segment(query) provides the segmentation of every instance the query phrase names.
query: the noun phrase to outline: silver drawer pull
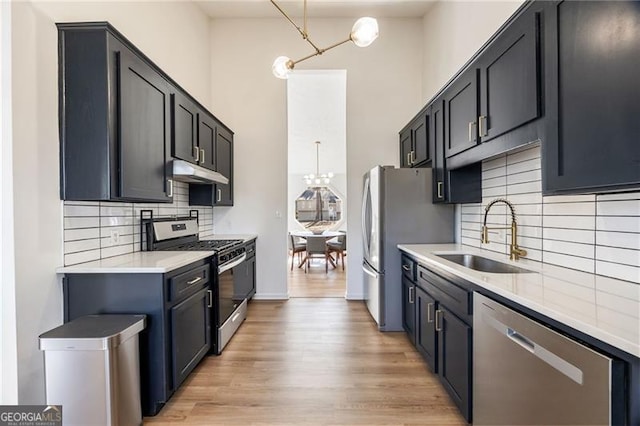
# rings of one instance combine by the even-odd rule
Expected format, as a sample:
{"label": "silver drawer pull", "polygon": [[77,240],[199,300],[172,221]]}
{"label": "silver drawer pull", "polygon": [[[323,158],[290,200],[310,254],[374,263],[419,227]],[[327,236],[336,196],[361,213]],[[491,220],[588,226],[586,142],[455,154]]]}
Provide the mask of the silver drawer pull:
{"label": "silver drawer pull", "polygon": [[427,322],[429,323],[433,322],[432,311],[432,309],[434,305],[433,303],[428,303],[427,306]]}
{"label": "silver drawer pull", "polygon": [[200,151],[197,146],[194,146],[193,149],[195,153],[194,158],[195,156],[194,161],[197,162],[198,162],[200,157]]}
{"label": "silver drawer pull", "polygon": [[187,281],[188,286],[189,285],[192,285],[202,280],[204,278],[200,277],[197,277],[189,281]]}
{"label": "silver drawer pull", "polygon": [[403,264],[402,267],[405,271],[410,271],[410,266],[408,265]]}
{"label": "silver drawer pull", "polygon": [[437,184],[437,197],[439,198],[443,198],[443,182],[441,181],[440,180]]}
{"label": "silver drawer pull", "polygon": [[415,287],[409,287],[409,303],[412,304],[414,303],[414,295]]}
{"label": "silver drawer pull", "polygon": [[441,325],[443,311],[441,310],[436,310],[435,315],[435,330],[439,332],[440,331],[442,331],[442,323]]}
{"label": "silver drawer pull", "polygon": [[208,302],[207,307],[209,308],[213,307],[213,294],[212,290],[207,290],[208,298]]}

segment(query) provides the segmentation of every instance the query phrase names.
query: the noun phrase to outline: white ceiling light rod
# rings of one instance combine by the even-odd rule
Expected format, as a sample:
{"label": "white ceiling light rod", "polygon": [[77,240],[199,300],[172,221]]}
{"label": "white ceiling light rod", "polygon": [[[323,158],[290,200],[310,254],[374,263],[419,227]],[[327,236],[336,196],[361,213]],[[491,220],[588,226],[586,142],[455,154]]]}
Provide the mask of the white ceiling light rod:
{"label": "white ceiling light rod", "polygon": [[286,79],[297,63],[311,58],[320,55],[329,50],[351,41],[359,47],[365,47],[370,45],[379,35],[377,20],[369,17],[364,17],[357,20],[353,26],[349,38],[324,48],[320,48],[311,40],[307,31],[307,0],[304,0],[303,25],[301,29],[274,0],[270,0],[280,13],[296,28],[303,38],[314,48],[316,52],[295,61],[285,56],[279,56],[273,63],[272,69],[275,76],[282,79]]}

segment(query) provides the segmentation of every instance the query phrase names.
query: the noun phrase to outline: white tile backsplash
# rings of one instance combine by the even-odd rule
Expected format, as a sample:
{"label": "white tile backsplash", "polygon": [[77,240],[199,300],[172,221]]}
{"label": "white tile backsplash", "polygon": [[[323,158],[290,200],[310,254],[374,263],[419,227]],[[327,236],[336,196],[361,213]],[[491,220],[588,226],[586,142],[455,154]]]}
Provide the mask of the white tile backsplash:
{"label": "white tile backsplash", "polygon": [[[536,145],[513,153],[509,153],[482,163],[483,204],[461,204],[461,219],[458,225],[462,244],[507,254],[511,231],[489,232],[490,244],[480,244],[480,232],[484,214],[484,207],[495,198],[504,197],[514,204],[518,222],[518,244],[528,251],[527,258],[547,263],[614,278],[640,283],[640,192],[594,195],[542,196],[540,146]],[[510,218],[505,206],[498,204],[491,208],[487,222],[491,226],[506,226],[510,224]]]}
{"label": "white tile backsplash", "polygon": [[[213,235],[213,207],[192,207],[188,205],[188,183],[174,182],[174,199],[173,204],[143,203],[99,202],[86,202],[64,201],[64,266],[140,251],[140,232],[139,219],[141,210],[152,210],[155,217],[170,215],[188,216],[190,210],[198,210],[200,237],[207,237]],[[118,235],[118,242],[112,243],[111,236],[115,231]]]}

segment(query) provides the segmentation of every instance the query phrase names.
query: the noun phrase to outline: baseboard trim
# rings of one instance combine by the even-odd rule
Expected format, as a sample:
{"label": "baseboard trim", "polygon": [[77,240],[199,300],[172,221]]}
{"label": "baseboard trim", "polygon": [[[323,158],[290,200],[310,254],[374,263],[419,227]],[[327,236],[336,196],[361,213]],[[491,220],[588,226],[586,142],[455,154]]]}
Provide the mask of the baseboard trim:
{"label": "baseboard trim", "polygon": [[290,298],[289,297],[288,293],[264,293],[260,294],[256,293],[253,297],[253,300],[287,300]]}
{"label": "baseboard trim", "polygon": [[348,300],[365,300],[365,297],[363,293],[347,293],[345,297]]}

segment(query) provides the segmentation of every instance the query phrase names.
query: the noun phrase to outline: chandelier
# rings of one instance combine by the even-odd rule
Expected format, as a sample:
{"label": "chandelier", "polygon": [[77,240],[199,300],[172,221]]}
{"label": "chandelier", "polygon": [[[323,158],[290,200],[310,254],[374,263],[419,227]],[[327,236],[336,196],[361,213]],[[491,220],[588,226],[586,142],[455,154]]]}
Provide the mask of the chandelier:
{"label": "chandelier", "polygon": [[316,140],[316,173],[312,174],[304,175],[303,178],[307,185],[313,185],[317,186],[322,185],[328,185],[330,182],[334,175],[332,172],[320,174],[319,169],[319,149],[321,142]]}
{"label": "chandelier", "polygon": [[303,25],[301,29],[274,0],[269,0],[278,10],[298,31],[304,40],[311,45],[315,52],[309,55],[295,61],[286,56],[279,56],[274,62],[272,68],[273,74],[277,77],[286,80],[296,64],[303,61],[322,54],[327,51],[350,41],[359,47],[368,47],[378,36],[379,32],[377,20],[370,17],[364,17],[360,18],[355,22],[347,39],[336,43],[325,48],[320,48],[311,40],[307,31],[307,0],[304,0]]}

